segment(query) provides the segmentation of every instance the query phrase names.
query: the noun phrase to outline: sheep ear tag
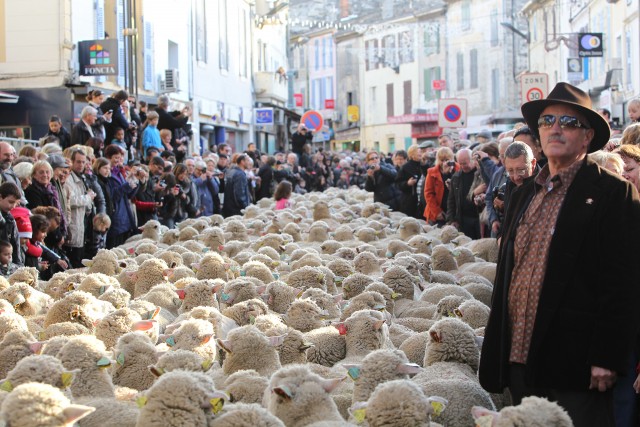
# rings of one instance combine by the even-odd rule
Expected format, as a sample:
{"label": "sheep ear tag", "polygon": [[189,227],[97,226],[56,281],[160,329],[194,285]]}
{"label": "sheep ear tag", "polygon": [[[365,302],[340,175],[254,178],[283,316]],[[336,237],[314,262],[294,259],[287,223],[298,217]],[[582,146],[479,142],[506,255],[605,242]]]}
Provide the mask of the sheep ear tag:
{"label": "sheep ear tag", "polygon": [[335,324],[334,326],[338,331],[340,335],[346,335],[347,333],[347,326],[343,323],[338,323],[340,324]]}
{"label": "sheep ear tag", "polygon": [[0,390],[7,392],[11,392],[13,389],[13,387],[10,381],[8,380],[6,380],[1,383],[0,384]]}
{"label": "sheep ear tag", "polygon": [[254,317],[256,316],[250,315],[249,317],[249,321],[251,325],[255,325],[256,318]]}
{"label": "sheep ear tag", "polygon": [[128,253],[131,255],[135,254],[135,249],[132,247],[128,249]]}
{"label": "sheep ear tag", "polygon": [[359,378],[361,372],[360,371],[360,367],[356,366],[352,366],[347,369],[347,373],[352,380],[355,381]]}
{"label": "sheep ear tag", "polygon": [[209,399],[209,403],[211,407],[213,413],[216,414],[220,413],[223,409],[226,400],[230,400],[230,396],[223,392],[215,392],[213,398]]}
{"label": "sheep ear tag", "polygon": [[175,346],[176,342],[175,343],[175,338],[172,336],[169,337],[165,340],[167,341],[165,341],[168,346],[171,347]]}
{"label": "sheep ear tag", "polygon": [[348,408],[348,412],[353,418],[356,424],[362,424],[365,422],[366,414],[366,402],[359,402],[350,408]]}
{"label": "sheep ear tag", "polygon": [[213,361],[209,359],[207,359],[202,362],[201,366],[205,372],[209,370],[212,366],[213,365]]}
{"label": "sheep ear tag", "polygon": [[151,312],[150,312],[148,321],[149,320],[152,320],[156,318],[160,312],[161,310],[161,308],[160,307],[156,307],[156,309]]}
{"label": "sheep ear tag", "polygon": [[475,419],[476,427],[492,427],[494,419],[493,416],[489,415],[485,415]]}
{"label": "sheep ear tag", "polygon": [[446,399],[441,398],[437,397],[432,397],[434,398],[429,398],[429,402],[433,411],[433,415],[438,416],[440,416],[445,409],[448,402]]}
{"label": "sheep ear tag", "polygon": [[102,285],[104,286],[100,286],[99,291],[99,295],[103,295],[110,287],[111,286],[106,286]]}
{"label": "sheep ear tag", "polygon": [[401,294],[394,292],[392,292],[391,295],[391,299],[394,300],[401,296]]}
{"label": "sheep ear tag", "polygon": [[201,252],[206,253],[210,251],[210,248],[206,247],[201,250],[203,251]]}
{"label": "sheep ear tag", "polygon": [[99,368],[104,369],[108,368],[111,364],[111,360],[110,359],[106,357],[102,357],[102,358],[98,360],[96,364]]}
{"label": "sheep ear tag", "polygon": [[186,294],[184,290],[183,289],[179,289],[175,291],[177,294],[180,300],[184,300],[186,296]]}
{"label": "sheep ear tag", "polygon": [[225,302],[229,300],[231,296],[230,294],[227,294],[223,292],[221,296],[222,301]]}
{"label": "sheep ear tag", "polygon": [[73,378],[73,373],[69,372],[63,372],[61,375],[61,381],[64,389],[70,386]]}
{"label": "sheep ear tag", "polygon": [[119,353],[117,356],[116,361],[119,365],[123,366],[125,361],[125,357],[123,353]]}
{"label": "sheep ear tag", "polygon": [[292,398],[292,394],[288,386],[284,385],[283,386],[277,387],[271,390],[279,396],[285,399],[290,399]]}
{"label": "sheep ear tag", "polygon": [[142,408],[147,404],[147,400],[148,400],[146,396],[139,396],[135,401],[137,406],[141,409]]}

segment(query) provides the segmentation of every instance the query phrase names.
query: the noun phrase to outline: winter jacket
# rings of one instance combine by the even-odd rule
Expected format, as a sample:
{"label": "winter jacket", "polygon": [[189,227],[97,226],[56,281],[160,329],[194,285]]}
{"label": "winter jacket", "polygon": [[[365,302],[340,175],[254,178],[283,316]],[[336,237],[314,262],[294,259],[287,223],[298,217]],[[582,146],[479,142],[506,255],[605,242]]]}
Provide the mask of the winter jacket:
{"label": "winter jacket", "polygon": [[24,255],[21,249],[17,226],[14,217],[8,212],[1,212],[0,219],[0,239],[11,243],[13,249],[12,262],[21,266],[24,266]]}
{"label": "winter jacket", "polygon": [[145,157],[147,154],[147,150],[152,147],[162,150],[163,148],[158,128],[155,126],[148,125],[144,130],[142,134],[142,144],[144,155]]}
{"label": "winter jacket", "polygon": [[61,216],[61,222],[60,227],[63,233],[66,231],[68,221],[65,215],[63,200],[53,183],[49,183],[46,187],[42,185],[34,179],[31,184],[25,189],[25,196],[27,200],[27,204],[26,207],[31,210],[40,206],[57,208]]}
{"label": "winter jacket", "polygon": [[394,167],[385,163],[380,163],[380,170],[374,172],[373,177],[367,176],[365,183],[365,190],[374,193],[374,201],[386,204],[394,210],[397,210],[399,206],[399,199],[400,195],[395,184],[397,173]]}
{"label": "winter jacket", "polygon": [[224,195],[223,216],[228,217],[234,215],[240,215],[242,209],[246,208],[250,202],[250,197],[247,178],[245,172],[236,165],[234,165],[225,172],[225,186]]}
{"label": "winter jacket", "polygon": [[[396,184],[401,193],[401,201],[399,206],[399,210],[409,216],[419,219],[421,220],[423,212],[419,212],[418,206],[417,183],[422,173],[421,163],[410,159],[399,171],[396,178]],[[408,180],[413,177],[415,178],[416,182],[413,186],[408,185]]]}
{"label": "winter jacket", "polygon": [[93,207],[92,201],[87,192],[83,179],[74,172],[71,172],[65,183],[64,188],[68,203],[68,231],[69,235],[66,243],[67,247],[80,248],[84,246],[85,216],[90,213]]}
{"label": "winter jacket", "polygon": [[[425,181],[424,197],[426,201],[426,207],[424,211],[424,217],[429,222],[435,222],[439,214],[442,213],[446,214],[442,209],[442,203],[445,191],[445,183],[442,177],[442,173],[439,166],[434,166],[428,170]],[[455,171],[459,171],[459,165],[456,163]]]}
{"label": "winter jacket", "polygon": [[267,164],[261,166],[258,172],[258,176],[261,178],[260,182],[260,186],[256,194],[256,200],[260,200],[263,198],[269,198],[273,196],[273,191],[277,185],[276,180],[274,173],[273,167]]}
{"label": "winter jacket", "polygon": [[92,174],[85,174],[84,177],[85,181],[85,185],[90,189],[96,193],[93,203],[95,210],[93,213],[106,213],[106,203],[105,198],[102,187],[99,185],[98,181],[97,176],[91,173]]}
{"label": "winter jacket", "polygon": [[192,178],[192,182],[195,183],[197,190],[199,202],[199,208],[202,216],[209,216],[220,212],[220,203],[218,195],[219,191],[218,185],[213,177],[209,178],[204,174],[197,178]]}
{"label": "winter jacket", "polygon": [[105,144],[113,140],[115,135],[115,129],[119,127],[126,131],[129,127],[129,123],[123,113],[120,104],[116,99],[109,97],[99,106],[103,112],[113,111],[111,123],[104,122],[105,134]]}
{"label": "winter jacket", "polygon": [[125,178],[123,170],[116,167],[114,167],[108,180],[108,184],[114,211],[111,217],[112,224],[109,230],[109,235],[117,236],[135,229],[136,225],[129,199],[136,194],[137,187],[132,188]]}
{"label": "winter jacket", "polygon": [[178,199],[181,205],[181,210],[185,217],[180,219],[181,220],[185,219],[186,217],[193,218],[196,216],[197,211],[199,207],[198,192],[195,184],[192,180],[188,179],[182,182],[178,181],[181,191],[186,197],[184,200],[179,194]]}
{"label": "winter jacket", "polygon": [[[71,146],[76,145],[85,145],[88,139],[92,137],[91,133],[89,131],[89,126],[81,120],[72,129],[70,140],[71,142]],[[93,133],[93,137],[102,138],[102,128],[94,125],[91,129]]]}
{"label": "winter jacket", "polygon": [[67,129],[63,125],[57,133],[53,133],[50,129],[44,137],[53,136],[58,138],[60,146],[63,150],[71,146],[71,135]]}
{"label": "winter jacket", "polygon": [[188,120],[188,117],[184,117],[179,115],[175,116],[171,113],[161,107],[157,107],[155,111],[158,113],[159,117],[157,128],[159,130],[166,129],[170,130],[172,134],[171,144],[175,149],[176,141],[176,130],[185,126]]}

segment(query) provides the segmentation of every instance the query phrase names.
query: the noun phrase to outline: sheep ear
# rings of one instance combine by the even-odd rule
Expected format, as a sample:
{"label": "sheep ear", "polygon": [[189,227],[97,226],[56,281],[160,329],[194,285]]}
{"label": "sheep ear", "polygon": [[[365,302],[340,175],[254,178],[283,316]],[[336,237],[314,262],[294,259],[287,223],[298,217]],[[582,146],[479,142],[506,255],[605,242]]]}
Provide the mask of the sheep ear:
{"label": "sheep ear", "polygon": [[477,427],[491,427],[497,424],[500,419],[500,413],[478,406],[472,406],[471,412]]}
{"label": "sheep ear", "polygon": [[291,391],[289,387],[285,385],[281,385],[283,386],[272,388],[272,392],[285,399],[290,399],[293,397]]}
{"label": "sheep ear", "polygon": [[477,346],[478,346],[481,350],[483,345],[484,339],[484,337],[480,336],[475,336],[474,338]]}
{"label": "sheep ear", "polygon": [[136,272],[131,271],[127,272],[127,275],[130,280],[137,281],[138,279],[138,277],[137,272]]}
{"label": "sheep ear", "polygon": [[62,410],[62,414],[64,419],[67,424],[72,424],[90,414],[96,410],[94,407],[72,404]]}
{"label": "sheep ear", "polygon": [[441,338],[436,331],[429,331],[430,335],[433,341],[437,343],[441,343],[442,342]]}
{"label": "sheep ear", "polygon": [[86,267],[91,267],[93,265],[93,261],[88,259],[84,259],[80,262]]}
{"label": "sheep ear", "polygon": [[383,319],[374,322],[374,330],[380,330],[386,321]]}
{"label": "sheep ear", "polygon": [[305,351],[310,348],[315,346],[316,345],[310,342],[304,342],[299,346],[299,350],[301,351]]}
{"label": "sheep ear", "polygon": [[217,343],[220,348],[226,352],[231,353],[232,351],[232,346],[230,341],[228,340],[217,339]]}
{"label": "sheep ear", "polygon": [[400,374],[416,374],[423,370],[424,369],[417,364],[413,363],[400,363],[396,368],[396,372]]}
{"label": "sheep ear", "polygon": [[204,336],[200,343],[200,345],[204,345],[208,343],[211,339],[213,336],[213,334],[208,334]]}
{"label": "sheep ear", "polygon": [[167,268],[169,269],[164,269],[163,271],[163,275],[166,277],[170,276],[173,272],[173,268]]}
{"label": "sheep ear", "polygon": [[165,372],[160,368],[158,368],[154,365],[150,365],[148,368],[151,373],[157,377],[159,377]]}
{"label": "sheep ear", "polygon": [[44,344],[44,342],[38,342],[40,341],[29,344],[29,347],[33,354],[38,355],[39,355],[41,351]]}
{"label": "sheep ear", "polygon": [[426,399],[430,405],[427,411],[428,414],[431,415],[440,416],[445,409],[448,404],[448,400],[439,396],[431,396]]}
{"label": "sheep ear", "polygon": [[210,359],[205,359],[201,364],[202,369],[206,372],[207,371],[213,366],[213,361]]}
{"label": "sheep ear", "polygon": [[283,344],[285,337],[285,335],[280,335],[282,336],[275,336],[269,337],[270,343],[271,346],[276,347]]}
{"label": "sheep ear", "polygon": [[461,318],[463,317],[463,313],[457,308],[453,310],[453,314],[454,313],[456,317]]}
{"label": "sheep ear", "polygon": [[230,396],[227,393],[218,391],[213,393],[209,396],[209,400],[205,403],[206,408],[210,408],[214,414],[217,414],[223,409],[225,402],[230,400]]}
{"label": "sheep ear", "polygon": [[326,379],[321,382],[321,385],[326,392],[330,393],[342,383],[346,377],[345,375],[345,377],[332,379]]}
{"label": "sheep ear", "polygon": [[334,294],[333,299],[335,303],[339,303],[342,302],[343,298],[343,295],[341,294],[337,295],[335,295]]}
{"label": "sheep ear", "polygon": [[262,286],[257,287],[256,290],[258,294],[263,294],[266,290],[266,285],[262,285]]}

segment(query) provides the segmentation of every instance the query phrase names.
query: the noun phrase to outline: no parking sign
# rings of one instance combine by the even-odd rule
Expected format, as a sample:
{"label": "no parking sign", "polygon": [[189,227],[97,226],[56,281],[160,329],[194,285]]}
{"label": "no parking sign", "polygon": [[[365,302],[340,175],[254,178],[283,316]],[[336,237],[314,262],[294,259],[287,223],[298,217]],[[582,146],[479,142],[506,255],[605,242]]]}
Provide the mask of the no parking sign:
{"label": "no parking sign", "polygon": [[528,73],[521,76],[521,88],[522,104],[531,101],[540,100],[546,98],[548,94],[548,75],[545,73]]}
{"label": "no parking sign", "polygon": [[438,127],[450,128],[467,127],[467,99],[440,99],[438,105]]}
{"label": "no parking sign", "polygon": [[307,112],[302,115],[301,119],[301,123],[305,125],[309,129],[311,129],[317,132],[321,130],[324,124],[324,120],[322,116],[319,112],[311,110]]}

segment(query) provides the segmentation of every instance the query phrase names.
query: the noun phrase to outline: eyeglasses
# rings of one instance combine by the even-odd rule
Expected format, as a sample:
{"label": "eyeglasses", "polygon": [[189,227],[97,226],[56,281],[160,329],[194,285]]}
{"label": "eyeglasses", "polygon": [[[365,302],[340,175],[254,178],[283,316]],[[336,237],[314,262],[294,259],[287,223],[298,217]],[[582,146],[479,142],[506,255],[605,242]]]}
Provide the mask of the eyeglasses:
{"label": "eyeglasses", "polygon": [[373,157],[373,156],[369,158],[369,162],[371,160],[377,160],[380,158],[376,156],[377,157]]}
{"label": "eyeglasses", "polygon": [[562,129],[575,129],[580,128],[589,129],[589,127],[579,121],[579,119],[573,116],[566,115],[558,116],[552,115],[546,114],[548,115],[542,115],[538,120],[538,128],[549,128],[553,127],[557,120]]}
{"label": "eyeglasses", "polygon": [[507,175],[510,176],[518,176],[522,177],[528,174],[528,169],[526,168],[517,168],[519,169],[511,170],[507,170]]}

